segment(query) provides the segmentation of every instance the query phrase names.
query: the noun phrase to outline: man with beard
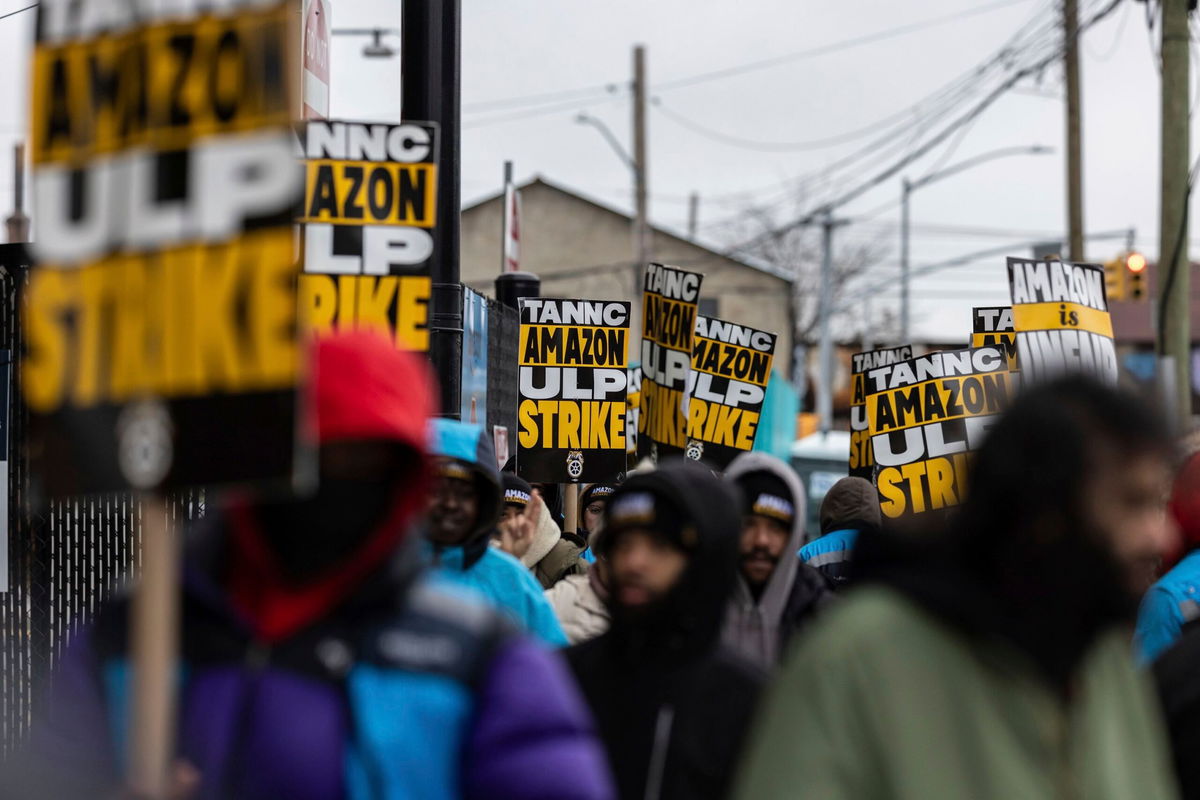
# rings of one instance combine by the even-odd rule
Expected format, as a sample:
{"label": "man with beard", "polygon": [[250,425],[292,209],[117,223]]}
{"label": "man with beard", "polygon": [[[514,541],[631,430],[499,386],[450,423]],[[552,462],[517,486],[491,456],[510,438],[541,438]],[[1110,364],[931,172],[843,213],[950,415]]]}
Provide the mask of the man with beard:
{"label": "man with beard", "polygon": [[993,427],[976,457],[964,506],[938,530],[920,530],[914,517],[900,541],[894,532],[862,533],[856,547],[857,588],[809,631],[767,698],[740,781],[738,796],[757,799],[805,796],[829,800],[924,800],[929,797],[992,800],[1062,798],[1165,800],[1176,796],[1162,728],[1147,677],[1133,669],[1128,637],[1143,563],[1168,545],[1172,531],[1162,511],[1168,480],[1168,442],[1155,416],[1132,397],[1084,378],[1071,378],[1027,390]]}
{"label": "man with beard", "polygon": [[735,579],[739,499],[733,489],[693,462],[676,459],[649,473],[634,476],[610,496],[602,547],[610,568],[609,604],[612,614],[612,627],[600,637],[569,649],[566,656],[591,707],[622,799],[635,800],[646,798],[721,798],[726,796],[747,725],[753,713],[762,679],[761,673],[718,645],[725,605]]}
{"label": "man with beard", "polygon": [[782,461],[765,453],[749,452],[734,458],[725,475],[739,487],[743,498],[739,561],[740,568],[727,612],[723,633],[723,643],[765,669],[773,669],[793,634],[807,624],[834,597],[824,577],[814,568],[800,561],[795,555],[803,540],[805,512],[803,487],[794,471]]}
{"label": "man with beard", "polygon": [[[320,442],[320,486],[311,497],[268,500],[250,495],[229,499],[197,530],[185,559],[173,796],[196,800],[342,800],[346,798],[611,798],[611,783],[581,700],[559,658],[480,604],[424,578],[412,533],[425,507],[432,477],[427,448],[427,419],[435,404],[432,377],[419,355],[399,352],[388,338],[361,331],[322,339],[316,347],[315,431]],[[95,621],[72,638],[34,723],[29,750],[9,760],[10,774],[0,796],[65,800],[126,797],[119,784],[135,733],[129,729],[128,702],[133,686],[127,626],[127,598],[104,604]]]}

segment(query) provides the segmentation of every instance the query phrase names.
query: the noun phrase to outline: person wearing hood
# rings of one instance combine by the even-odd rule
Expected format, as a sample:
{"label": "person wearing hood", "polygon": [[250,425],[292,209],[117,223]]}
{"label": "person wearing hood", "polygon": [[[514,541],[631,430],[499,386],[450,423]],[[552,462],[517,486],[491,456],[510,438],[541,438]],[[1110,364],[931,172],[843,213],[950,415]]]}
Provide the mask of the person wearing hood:
{"label": "person wearing hood", "polygon": [[431,424],[434,464],[438,479],[430,496],[426,553],[438,576],[452,583],[475,591],[519,625],[552,646],[566,645],[567,640],[538,582],[521,561],[489,543],[502,511],[503,490],[491,439],[480,426],[447,419],[434,419]]}
{"label": "person wearing hood", "polygon": [[821,572],[836,588],[844,587],[849,579],[851,557],[855,541],[862,530],[879,529],[881,522],[878,491],[870,482],[862,478],[850,476],[840,479],[829,489],[822,501],[819,515],[820,537],[803,546],[799,552],[800,560]]}
{"label": "person wearing hood", "polygon": [[[426,580],[410,535],[424,511],[430,480],[426,420],[434,406],[434,384],[422,357],[397,351],[390,340],[371,332],[323,337],[315,346],[316,430],[320,445],[320,484],[311,497],[273,500],[247,495],[223,503],[194,531],[185,560],[173,797],[203,800],[446,798],[611,798],[611,781],[583,703],[559,658],[484,606]],[[133,738],[126,715],[132,686],[126,597],[103,603],[94,622],[76,632],[53,673],[47,698],[36,713],[28,749],[10,759],[0,796],[65,800],[126,796],[120,783]]]}
{"label": "person wearing hood", "polygon": [[1176,477],[1169,504],[1169,510],[1181,533],[1187,551],[1179,562],[1149,588],[1141,603],[1135,634],[1135,646],[1139,660],[1143,664],[1149,664],[1177,641],[1184,626],[1200,618],[1200,452],[1188,459]]}
{"label": "person wearing hood", "polygon": [[863,532],[855,549],[855,589],[809,630],[776,678],[740,774],[737,797],[759,800],[804,796],[829,800],[919,800],[947,798],[1047,800],[1069,796],[1099,800],[1170,800],[1177,796],[1161,720],[1147,675],[1135,669],[1128,643],[1142,566],[1167,546],[1171,533],[1161,506],[1169,480],[1169,443],[1157,417],[1134,397],[1078,376],[1027,388],[992,426],[973,463],[969,492],[956,514],[937,519],[913,518],[904,531]]}
{"label": "person wearing hood", "polygon": [[602,526],[605,506],[609,496],[616,490],[616,484],[592,483],[581,494],[579,503],[580,511],[580,528],[576,537],[577,543],[584,548],[581,557],[589,563],[595,563],[596,558],[594,553],[593,538]]}
{"label": "person wearing hood", "polygon": [[816,569],[803,563],[794,555],[804,537],[805,495],[799,478],[786,463],[765,453],[749,452],[740,455],[731,462],[725,474],[740,489],[743,500],[738,573],[726,615],[723,637],[724,644],[768,671],[775,666],[792,635],[811,621],[834,597],[825,579]]}
{"label": "person wearing hood", "polygon": [[594,715],[622,799],[724,798],[764,679],[762,671],[720,646],[720,629],[736,573],[740,502],[735,489],[693,462],[673,458],[653,472],[633,476],[610,496],[602,546],[611,570],[608,599],[613,625],[604,635],[566,650],[567,658]]}

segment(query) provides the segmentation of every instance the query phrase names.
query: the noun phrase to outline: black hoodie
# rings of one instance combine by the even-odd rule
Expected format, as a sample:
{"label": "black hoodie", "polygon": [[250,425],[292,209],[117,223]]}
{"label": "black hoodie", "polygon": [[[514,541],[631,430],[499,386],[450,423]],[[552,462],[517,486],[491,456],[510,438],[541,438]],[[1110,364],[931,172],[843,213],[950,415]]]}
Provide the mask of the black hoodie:
{"label": "black hoodie", "polygon": [[610,498],[610,509],[629,492],[646,491],[669,498],[684,514],[697,535],[687,567],[677,584],[653,611],[631,619],[614,604],[612,628],[603,636],[565,651],[567,658],[591,707],[622,798],[718,798],[725,797],[763,680],[762,672],[719,647],[720,628],[736,575],[740,504],[734,489],[691,461],[675,460],[648,474],[634,476]]}

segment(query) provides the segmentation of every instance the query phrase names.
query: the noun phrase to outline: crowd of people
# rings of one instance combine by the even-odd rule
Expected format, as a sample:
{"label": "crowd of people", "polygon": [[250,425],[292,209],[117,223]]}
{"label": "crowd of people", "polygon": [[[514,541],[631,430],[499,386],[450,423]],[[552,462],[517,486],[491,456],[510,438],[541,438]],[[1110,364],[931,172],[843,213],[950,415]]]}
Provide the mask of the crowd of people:
{"label": "crowd of people", "polygon": [[[315,349],[320,488],[305,498],[230,497],[188,535],[180,656],[175,797],[200,799],[531,798],[563,799],[778,798],[913,800],[932,798],[1200,798],[1200,628],[1189,629],[1200,616],[1200,548],[1200,456],[1185,457],[1153,414],[1131,396],[1078,377],[1025,390],[996,424],[975,459],[966,503],[950,512],[883,525],[875,487],[861,478],[844,478],[823,497],[817,531],[806,530],[806,489],[789,465],[764,453],[745,452],[720,473],[685,459],[666,460],[582,489],[577,530],[564,530],[563,493],[554,484],[530,484],[498,461],[480,426],[433,418],[435,389],[423,361],[366,332],[325,337]],[[6,798],[120,797],[131,737],[127,708],[132,682],[124,597],[117,596],[73,636],[39,706],[29,742],[3,779]]]}

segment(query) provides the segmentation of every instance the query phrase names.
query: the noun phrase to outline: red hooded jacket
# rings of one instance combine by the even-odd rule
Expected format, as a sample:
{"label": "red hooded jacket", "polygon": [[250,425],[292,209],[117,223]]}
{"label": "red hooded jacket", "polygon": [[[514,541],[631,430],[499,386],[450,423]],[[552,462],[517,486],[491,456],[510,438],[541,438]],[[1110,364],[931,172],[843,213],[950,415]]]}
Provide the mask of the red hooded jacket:
{"label": "red hooded jacket", "polygon": [[236,606],[250,617],[259,635],[270,641],[284,638],[324,615],[392,554],[424,509],[430,479],[427,464],[427,422],[436,405],[434,384],[426,361],[417,354],[398,350],[388,339],[375,332],[360,331],[323,336],[315,341],[311,359],[315,389],[315,427],[318,443],[351,440],[376,440],[393,442],[421,454],[415,473],[399,482],[395,501],[384,523],[357,550],[311,582],[296,586],[286,581],[255,519],[253,506],[245,501],[234,502],[229,509],[232,537],[232,559],[228,585]]}

